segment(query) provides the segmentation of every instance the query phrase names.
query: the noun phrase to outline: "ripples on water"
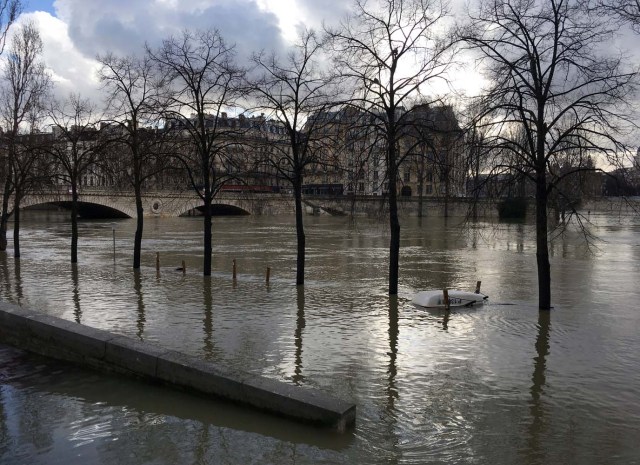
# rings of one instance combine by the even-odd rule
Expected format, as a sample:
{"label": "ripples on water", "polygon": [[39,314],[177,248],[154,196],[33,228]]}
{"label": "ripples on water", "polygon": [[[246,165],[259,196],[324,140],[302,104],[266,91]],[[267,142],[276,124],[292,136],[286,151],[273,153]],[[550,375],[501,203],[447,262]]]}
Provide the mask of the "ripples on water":
{"label": "ripples on water", "polygon": [[[18,267],[10,257],[0,262],[0,297],[71,320],[153,342],[240,369],[301,385],[321,389],[358,404],[358,423],[353,434],[335,435],[159,388],[79,370],[6,348],[0,353],[2,385],[0,393],[0,463],[552,463],[629,463],[640,458],[635,446],[640,424],[640,343],[636,337],[640,319],[633,303],[639,296],[638,226],[614,224],[612,218],[600,218],[608,243],[590,256],[571,234],[553,247],[554,312],[546,319],[537,311],[533,229],[523,224],[465,230],[439,219],[407,220],[403,227],[400,294],[396,300],[386,297],[387,245],[386,226],[364,220],[351,224],[344,218],[307,218],[307,283],[303,291],[295,289],[295,232],[292,218],[240,218],[214,219],[214,274],[202,284],[200,220],[191,218],[147,222],[142,271],[136,275],[129,270],[133,222],[87,222],[82,225],[79,266],[70,267],[66,223],[26,223],[23,235],[23,257]],[[409,303],[414,290],[429,288],[473,288],[478,278],[491,298],[484,307],[446,312],[420,309]],[[238,264],[238,282],[230,279],[233,258]],[[161,274],[155,272],[155,251],[160,251]],[[265,267],[273,268],[270,286],[265,285]],[[112,254],[114,224],[117,241],[115,266]],[[188,274],[174,270],[184,259]]]}

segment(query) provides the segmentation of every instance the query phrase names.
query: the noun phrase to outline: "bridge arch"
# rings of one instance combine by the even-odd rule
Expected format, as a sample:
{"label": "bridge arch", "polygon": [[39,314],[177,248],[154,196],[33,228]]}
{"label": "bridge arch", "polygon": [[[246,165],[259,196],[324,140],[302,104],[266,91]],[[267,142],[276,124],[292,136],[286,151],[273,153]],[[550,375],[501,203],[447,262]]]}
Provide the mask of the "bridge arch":
{"label": "bridge arch", "polygon": [[[213,216],[235,215],[239,216],[246,215],[250,215],[251,213],[241,206],[236,204],[237,203],[231,200],[222,202],[218,201],[214,201],[212,204]],[[204,207],[204,202],[201,200],[197,201],[192,201],[175,210],[176,216],[188,216],[189,212],[195,211],[202,212]]]}
{"label": "bridge arch", "polygon": [[[196,194],[174,191],[151,191],[143,193],[142,200],[145,217],[175,217],[182,216],[191,210],[201,210],[204,203]],[[135,197],[129,192],[115,190],[111,191],[99,188],[91,188],[83,187],[79,194],[78,200],[80,204],[85,206],[85,213],[89,214],[100,206],[108,217],[136,217],[136,206]],[[243,194],[242,196],[226,194],[213,199],[214,214],[225,215],[239,215],[262,214],[266,211],[273,211],[272,197],[265,194],[258,194],[254,196]],[[21,203],[21,208],[43,204],[55,204],[63,206],[69,205],[71,201],[71,195],[66,189],[27,194]]]}
{"label": "bridge arch", "polygon": [[[126,206],[109,200],[108,198],[93,197],[90,199],[78,199],[79,215],[83,218],[131,218],[135,216],[135,212]],[[25,209],[31,207],[35,207],[40,205],[51,204],[67,209],[71,209],[71,201],[70,196],[34,195],[30,195],[25,197],[21,203],[21,208]]]}

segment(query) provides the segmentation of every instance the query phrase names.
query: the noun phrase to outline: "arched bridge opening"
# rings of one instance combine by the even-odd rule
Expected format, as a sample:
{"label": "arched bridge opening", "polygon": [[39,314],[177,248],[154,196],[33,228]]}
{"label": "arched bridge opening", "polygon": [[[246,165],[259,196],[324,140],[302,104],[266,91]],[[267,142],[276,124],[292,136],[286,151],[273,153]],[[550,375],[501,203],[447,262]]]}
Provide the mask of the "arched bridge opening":
{"label": "arched bridge opening", "polygon": [[[130,218],[131,216],[117,209],[104,205],[88,202],[78,201],[78,216],[83,219],[117,219]],[[28,205],[25,209],[33,210],[38,209],[46,209],[46,206],[49,205],[66,210],[71,211],[72,201],[52,201],[44,203]]]}
{"label": "arched bridge opening", "polygon": [[[250,215],[250,213],[243,209],[237,206],[226,204],[213,204],[212,207],[212,216],[241,216]],[[184,213],[179,216],[202,216],[204,213],[204,206],[198,206]]]}

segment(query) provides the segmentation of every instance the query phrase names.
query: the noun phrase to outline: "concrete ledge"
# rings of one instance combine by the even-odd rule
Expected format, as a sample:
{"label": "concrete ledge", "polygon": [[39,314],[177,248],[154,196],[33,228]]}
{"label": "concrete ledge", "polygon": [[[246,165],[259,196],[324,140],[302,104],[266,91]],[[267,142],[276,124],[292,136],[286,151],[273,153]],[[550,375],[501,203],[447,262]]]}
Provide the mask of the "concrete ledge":
{"label": "concrete ledge", "polygon": [[46,356],[109,372],[116,372],[152,381],[160,382],[181,389],[225,399],[302,422],[331,427],[343,431],[355,423],[356,406],[332,397],[320,391],[296,387],[282,382],[241,372],[235,372],[206,361],[158,346],[48,315],[0,302],[0,341]]}
{"label": "concrete ledge", "polygon": [[117,371],[127,372],[152,379],[156,377],[156,370],[158,357],[168,351],[159,347],[123,336],[116,336],[105,342],[105,349],[104,362],[117,368]]}
{"label": "concrete ledge", "polygon": [[242,384],[238,377],[214,364],[182,353],[172,351],[165,354],[157,360],[157,378],[164,382],[207,394],[214,395],[236,401],[241,401],[239,394]]}

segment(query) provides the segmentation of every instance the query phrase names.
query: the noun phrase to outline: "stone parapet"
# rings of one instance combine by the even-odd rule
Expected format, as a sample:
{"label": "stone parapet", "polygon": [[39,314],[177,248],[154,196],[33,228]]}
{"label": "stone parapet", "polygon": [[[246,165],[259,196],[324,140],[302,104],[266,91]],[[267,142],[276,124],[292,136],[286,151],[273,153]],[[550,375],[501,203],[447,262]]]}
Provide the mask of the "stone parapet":
{"label": "stone parapet", "polygon": [[0,341],[31,352],[98,370],[123,374],[152,382],[160,383],[183,390],[224,399],[298,421],[333,428],[344,431],[355,423],[356,406],[320,391],[298,387],[267,378],[230,370],[210,362],[146,342],[140,341],[20,307],[0,302]]}

